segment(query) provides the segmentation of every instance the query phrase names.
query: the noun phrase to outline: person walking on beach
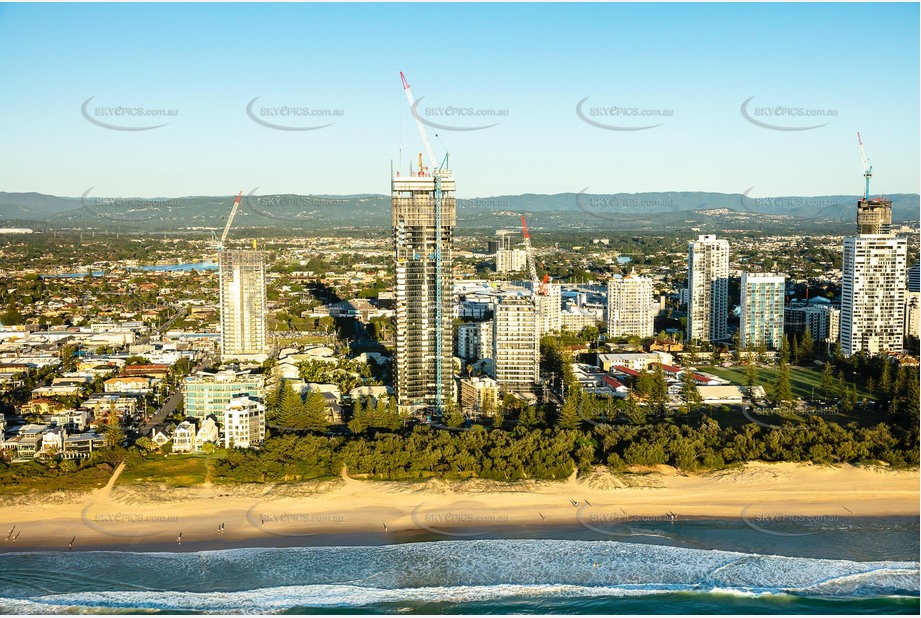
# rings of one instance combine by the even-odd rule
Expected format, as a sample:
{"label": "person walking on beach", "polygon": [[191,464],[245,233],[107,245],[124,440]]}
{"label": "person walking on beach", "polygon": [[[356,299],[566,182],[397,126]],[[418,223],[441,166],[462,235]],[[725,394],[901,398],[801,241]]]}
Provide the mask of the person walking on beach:
{"label": "person walking on beach", "polygon": [[180,532],[177,538],[177,545],[181,545],[182,533],[183,532]]}

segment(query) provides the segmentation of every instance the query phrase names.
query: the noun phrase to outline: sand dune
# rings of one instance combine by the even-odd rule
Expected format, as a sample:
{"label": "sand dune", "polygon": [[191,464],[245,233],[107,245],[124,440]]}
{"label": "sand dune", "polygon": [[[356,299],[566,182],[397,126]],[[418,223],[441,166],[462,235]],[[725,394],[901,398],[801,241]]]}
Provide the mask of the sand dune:
{"label": "sand dune", "polygon": [[[157,486],[125,485],[116,481],[91,494],[61,494],[0,506],[0,551],[19,551],[35,548],[65,549],[75,536],[75,549],[94,547],[180,547],[191,543],[221,540],[222,546],[245,542],[293,544],[312,535],[377,533],[419,530],[449,536],[462,536],[475,527],[581,525],[593,530],[615,531],[618,524],[634,520],[660,520],[711,517],[740,518],[755,525],[792,518],[906,515],[919,515],[919,471],[892,471],[881,468],[754,463],[740,468],[700,474],[685,474],[665,466],[614,475],[600,469],[590,475],[561,482],[534,481],[503,483],[479,479],[456,482],[435,479],[412,483],[373,482],[348,477],[289,485],[229,485],[209,484],[194,488],[165,490]],[[12,526],[16,526],[11,538],[4,540]]]}

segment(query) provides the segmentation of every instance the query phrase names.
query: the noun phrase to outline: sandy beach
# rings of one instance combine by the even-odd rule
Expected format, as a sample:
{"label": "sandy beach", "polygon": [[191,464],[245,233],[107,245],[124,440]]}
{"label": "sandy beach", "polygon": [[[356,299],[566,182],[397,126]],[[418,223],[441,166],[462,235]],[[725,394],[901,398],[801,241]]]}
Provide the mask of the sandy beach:
{"label": "sandy beach", "polygon": [[756,527],[786,519],[919,515],[919,472],[848,466],[824,466],[788,463],[751,463],[741,468],[700,474],[684,474],[666,466],[614,475],[606,471],[558,482],[429,481],[400,483],[359,480],[343,474],[342,478],[289,485],[207,485],[183,489],[168,489],[157,485],[120,485],[115,474],[106,487],[87,494],[53,494],[35,498],[7,498],[0,507],[0,552],[39,549],[68,550],[73,540],[73,551],[92,549],[184,550],[255,545],[284,546],[303,544],[319,535],[341,544],[373,535],[401,535],[412,531],[460,538],[478,529],[579,526],[605,533],[629,521],[708,518],[738,518]]}

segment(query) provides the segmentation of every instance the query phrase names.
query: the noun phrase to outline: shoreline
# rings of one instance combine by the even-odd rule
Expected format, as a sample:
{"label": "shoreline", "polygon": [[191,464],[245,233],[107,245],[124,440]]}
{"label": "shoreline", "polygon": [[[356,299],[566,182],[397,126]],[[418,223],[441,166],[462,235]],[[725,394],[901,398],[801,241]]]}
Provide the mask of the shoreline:
{"label": "shoreline", "polygon": [[201,486],[176,490],[150,485],[122,485],[112,482],[93,493],[0,506],[0,553],[50,551],[77,551],[196,551],[250,547],[288,547],[326,545],[376,545],[428,540],[593,532],[616,539],[629,524],[722,520],[741,521],[756,530],[779,530],[786,526],[860,518],[919,517],[919,471],[782,463],[750,463],[738,469],[686,475],[664,465],[623,476],[602,472],[563,481],[524,481],[508,484],[477,479],[451,482],[433,479],[412,482],[362,481],[344,475],[335,481],[309,481],[293,485]]}

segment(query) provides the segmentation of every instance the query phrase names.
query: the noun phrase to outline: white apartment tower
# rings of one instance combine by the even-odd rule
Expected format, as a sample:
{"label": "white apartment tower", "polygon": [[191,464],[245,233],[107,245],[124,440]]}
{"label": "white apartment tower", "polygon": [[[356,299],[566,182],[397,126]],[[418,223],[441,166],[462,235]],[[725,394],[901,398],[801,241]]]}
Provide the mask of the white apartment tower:
{"label": "white apartment tower", "polygon": [[240,448],[255,448],[261,446],[264,439],[266,430],[265,419],[265,407],[256,400],[244,396],[233,398],[227,405],[224,415],[224,444],[225,448],[235,447]]}
{"label": "white apartment tower", "polygon": [[845,237],[843,244],[843,271],[840,340],[842,354],[850,356],[862,350],[872,354],[903,350],[905,308],[907,243],[905,239],[886,234],[867,234],[853,237]]}
{"label": "white apartment tower", "polygon": [[631,274],[620,278],[608,280],[608,320],[607,329],[608,337],[650,337],[654,335],[654,318],[657,307],[653,297],[653,281],[648,278]]}
{"label": "white apartment tower", "polygon": [[232,358],[246,360],[264,361],[268,356],[268,350],[266,328],[266,298],[264,257],[262,251],[250,250],[225,250],[220,253],[219,265],[220,278],[221,356],[225,359]]}
{"label": "white apartment tower", "polygon": [[493,322],[488,321],[484,322],[471,322],[459,325],[457,339],[457,357],[466,360],[478,360],[491,357],[493,349],[492,341],[493,329]]}
{"label": "white apartment tower", "polygon": [[499,249],[496,253],[496,270],[498,274],[504,274],[520,272],[527,269],[527,254],[525,250],[517,249]]}
{"label": "white apartment tower", "polygon": [[740,339],[742,346],[756,346],[762,342],[767,346],[776,349],[780,348],[783,338],[784,316],[785,279],[782,274],[742,273],[741,289]]}
{"label": "white apartment tower", "polygon": [[[453,234],[456,223],[455,180],[449,170],[440,170],[441,213],[436,218],[436,177],[424,171],[412,176],[396,176],[392,178],[392,225],[394,248],[396,322],[393,384],[398,405],[402,411],[411,412],[437,403],[439,392],[442,405],[447,404],[453,392],[453,273],[452,268]],[[436,256],[436,244],[441,254]]]}
{"label": "white apartment tower", "polygon": [[[562,297],[560,284],[548,283],[545,286],[546,294],[538,294],[536,297],[537,309],[538,331],[539,336],[552,332],[560,332],[562,328],[561,322]],[[530,281],[528,287],[533,291],[539,289],[540,285]]]}
{"label": "white apartment tower", "polygon": [[689,243],[688,260],[688,309],[686,338],[690,341],[714,341],[726,339],[728,335],[727,317],[728,307],[729,247],[727,240],[717,240],[716,235],[700,235],[697,240]]}
{"label": "white apartment tower", "polygon": [[539,380],[539,341],[536,306],[531,297],[503,297],[495,308],[493,340],[493,357],[495,364],[495,378],[502,391],[519,393],[533,392]]}

